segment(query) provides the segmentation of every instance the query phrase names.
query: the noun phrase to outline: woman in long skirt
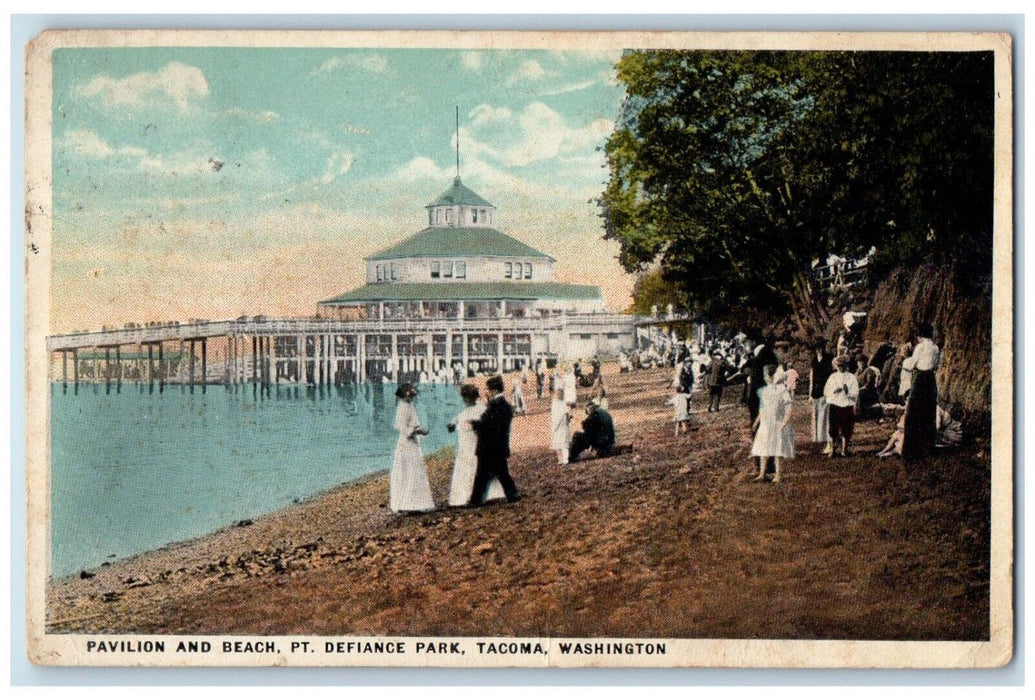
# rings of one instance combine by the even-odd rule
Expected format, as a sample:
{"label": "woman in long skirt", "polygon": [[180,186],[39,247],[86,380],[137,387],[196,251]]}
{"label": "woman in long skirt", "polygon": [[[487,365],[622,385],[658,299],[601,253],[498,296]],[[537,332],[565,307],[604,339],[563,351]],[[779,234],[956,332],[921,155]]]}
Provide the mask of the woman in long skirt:
{"label": "woman in long skirt", "polygon": [[564,401],[564,393],[563,388],[559,388],[555,391],[551,406],[551,446],[558,456],[558,464],[567,465],[569,461],[569,451],[571,443],[570,416],[568,407]]}
{"label": "woman in long skirt", "polygon": [[[485,405],[478,403],[479,391],[473,384],[464,384],[459,391],[465,407],[448,425],[448,430],[457,432],[458,438],[448,502],[449,506],[458,507],[467,506],[471,500],[477,469],[477,458],[476,454],[477,436],[472,427],[472,422],[478,420],[485,411]],[[486,501],[506,497],[498,479],[493,478],[490,482]]]}
{"label": "woman in long skirt", "polygon": [[790,423],[793,400],[785,385],[781,382],[774,381],[775,366],[769,365],[764,368],[763,375],[766,384],[758,393],[760,401],[760,410],[755,422],[756,430],[752,447],[752,457],[760,458],[760,469],[755,481],[762,481],[765,476],[766,462],[769,457],[774,458],[775,471],[772,482],[779,483],[781,479],[781,464],[783,460],[793,458],[795,454],[793,429]]}
{"label": "woman in long skirt", "polygon": [[912,357],[914,361],[911,386],[906,406],[902,451],[903,459],[910,461],[927,456],[934,449],[937,433],[937,385],[935,373],[940,364],[940,350],[933,342],[933,327],[927,322],[919,327],[917,341]]}
{"label": "woman in long skirt", "polygon": [[410,383],[403,383],[396,391],[398,403],[394,427],[399,433],[389,479],[390,495],[390,509],[397,513],[407,513],[426,512],[435,508],[426,468],[418,437],[428,435],[428,431],[421,426],[413,404],[417,391]]}

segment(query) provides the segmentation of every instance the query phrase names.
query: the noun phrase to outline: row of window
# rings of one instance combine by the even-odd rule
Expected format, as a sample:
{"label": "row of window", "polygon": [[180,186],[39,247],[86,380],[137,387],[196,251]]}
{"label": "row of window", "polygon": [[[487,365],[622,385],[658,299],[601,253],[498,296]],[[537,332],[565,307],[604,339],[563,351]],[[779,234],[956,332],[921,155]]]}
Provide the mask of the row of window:
{"label": "row of window", "polygon": [[504,276],[508,279],[532,279],[532,263],[510,262],[505,262]]}
{"label": "row of window", "polygon": [[462,261],[433,261],[431,264],[430,275],[432,279],[445,278],[451,278],[462,279],[466,278],[466,263]]}
{"label": "row of window", "polygon": [[396,263],[376,264],[376,279],[378,282],[385,281],[396,281],[398,278],[398,268]]}
{"label": "row of window", "polygon": [[[430,266],[430,278],[435,279],[466,279],[466,262],[460,261],[444,260],[446,261],[431,261]],[[531,263],[513,262],[509,261],[504,264],[504,278],[509,279],[532,279],[533,268]],[[376,282],[398,281],[398,267],[397,263],[376,264],[375,269]]]}
{"label": "row of window", "polygon": [[[438,207],[429,211],[429,225],[452,225],[454,222],[453,209],[448,207]],[[471,223],[479,223],[486,224],[490,223],[490,213],[488,209],[484,208],[470,208],[468,209],[461,209],[460,219],[457,223],[463,226],[463,212],[466,211],[470,212]]]}

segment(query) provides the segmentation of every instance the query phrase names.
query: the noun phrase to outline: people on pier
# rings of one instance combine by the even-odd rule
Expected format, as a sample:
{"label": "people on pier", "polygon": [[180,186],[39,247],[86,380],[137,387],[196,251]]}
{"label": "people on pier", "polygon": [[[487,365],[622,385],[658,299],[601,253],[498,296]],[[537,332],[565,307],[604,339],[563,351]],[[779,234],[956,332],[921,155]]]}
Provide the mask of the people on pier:
{"label": "people on pier", "polygon": [[568,407],[564,401],[563,389],[558,388],[554,393],[551,405],[551,448],[557,452],[558,464],[565,465],[569,463],[569,452],[572,439],[570,425],[571,416]]}
{"label": "people on pier", "polygon": [[[455,507],[467,506],[471,501],[477,469],[477,436],[472,426],[473,421],[478,420],[486,409],[485,405],[478,402],[479,396],[478,388],[472,384],[463,384],[460,389],[460,395],[465,407],[447,426],[448,430],[457,433],[457,444],[448,500],[449,505]],[[486,500],[494,500],[506,497],[498,478],[492,478],[489,482]]]}
{"label": "people on pier", "polygon": [[615,446],[615,433],[613,419],[606,409],[601,408],[590,402],[585,406],[586,418],[581,422],[582,430],[576,432],[573,436],[570,451],[569,461],[573,462],[578,460],[583,451],[591,448],[598,457],[605,457],[610,455]]}
{"label": "people on pier", "polygon": [[471,425],[477,436],[476,450],[477,460],[477,468],[470,505],[478,506],[484,503],[487,496],[487,487],[493,476],[499,480],[504,490],[508,502],[518,501],[521,497],[509,473],[508,464],[510,453],[510,433],[513,411],[504,394],[504,384],[502,376],[496,375],[489,378],[486,385],[489,396],[486,409],[478,419],[472,421]]}
{"label": "people on pier", "polygon": [[917,332],[917,341],[912,356],[914,363],[912,373],[911,387],[906,405],[902,454],[905,460],[910,461],[923,457],[930,453],[934,447],[937,433],[937,399],[938,393],[935,373],[940,365],[941,355],[940,350],[933,340],[933,326],[929,323],[922,323]]}
{"label": "people on pier", "polygon": [[393,512],[402,514],[426,512],[435,508],[425,463],[420,444],[420,437],[428,435],[428,431],[421,426],[419,418],[413,405],[418,391],[409,383],[403,383],[395,392],[398,401],[394,427],[399,432],[389,479],[390,508]]}
{"label": "people on pier", "polygon": [[793,400],[782,379],[776,376],[778,365],[768,365],[762,369],[765,385],[758,393],[760,406],[758,414],[753,425],[754,433],[751,455],[757,459],[758,471],[754,481],[762,481],[766,477],[766,461],[772,458],[774,471],[771,483],[779,483],[781,479],[781,467],[783,460],[794,458],[794,439],[791,421]]}

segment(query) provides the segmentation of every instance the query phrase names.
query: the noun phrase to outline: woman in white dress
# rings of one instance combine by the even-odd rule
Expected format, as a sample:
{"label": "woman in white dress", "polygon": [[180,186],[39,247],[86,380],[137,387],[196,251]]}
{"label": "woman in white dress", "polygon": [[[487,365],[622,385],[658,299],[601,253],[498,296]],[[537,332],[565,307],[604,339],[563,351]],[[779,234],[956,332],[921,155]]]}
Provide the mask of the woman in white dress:
{"label": "woman in white dress", "polygon": [[570,415],[568,407],[564,400],[564,390],[561,386],[555,390],[551,406],[551,447],[558,453],[558,464],[567,466],[569,459],[569,451],[571,442]]}
{"label": "woman in white dress", "polygon": [[513,410],[515,415],[524,415],[526,411],[523,393],[523,373],[515,376],[513,380]]}
{"label": "woman in white dress", "polygon": [[419,440],[420,436],[428,435],[428,431],[421,426],[413,404],[417,391],[410,383],[403,383],[396,391],[398,402],[394,427],[399,433],[389,479],[390,497],[390,509],[396,513],[414,513],[432,511],[435,507],[425,464]]}
{"label": "woman in white dress", "polygon": [[[477,436],[470,423],[480,418],[486,407],[478,402],[479,392],[474,384],[465,384],[459,389],[465,408],[447,425],[450,432],[457,431],[458,441],[456,449],[448,503],[451,507],[463,507],[468,505],[471,500],[477,468],[477,458],[476,454]],[[504,498],[505,494],[499,481],[495,478],[490,481],[486,501]]]}
{"label": "woman in white dress", "polygon": [[775,366],[771,365],[763,368],[763,374],[766,384],[758,393],[760,401],[759,414],[753,426],[756,430],[752,450],[752,457],[759,457],[760,469],[754,481],[762,481],[765,476],[765,466],[768,458],[773,456],[775,471],[772,482],[779,483],[781,479],[781,463],[783,459],[793,458],[795,453],[793,430],[790,421],[793,401],[785,385],[774,380]]}

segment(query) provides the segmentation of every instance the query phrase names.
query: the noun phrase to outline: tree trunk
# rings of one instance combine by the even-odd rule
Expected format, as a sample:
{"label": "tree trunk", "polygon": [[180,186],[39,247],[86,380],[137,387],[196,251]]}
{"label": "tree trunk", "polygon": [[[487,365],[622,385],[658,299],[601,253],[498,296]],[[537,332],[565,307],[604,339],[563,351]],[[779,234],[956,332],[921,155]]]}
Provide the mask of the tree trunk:
{"label": "tree trunk", "polygon": [[789,294],[794,316],[804,337],[811,338],[824,335],[831,317],[822,304],[813,294],[806,275],[800,272],[795,272],[792,289]]}

